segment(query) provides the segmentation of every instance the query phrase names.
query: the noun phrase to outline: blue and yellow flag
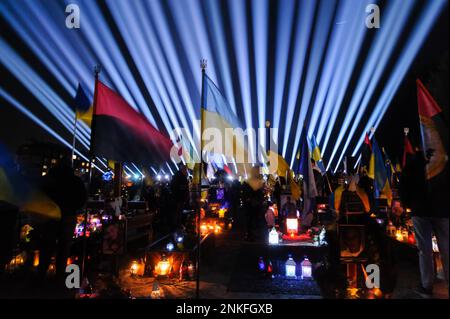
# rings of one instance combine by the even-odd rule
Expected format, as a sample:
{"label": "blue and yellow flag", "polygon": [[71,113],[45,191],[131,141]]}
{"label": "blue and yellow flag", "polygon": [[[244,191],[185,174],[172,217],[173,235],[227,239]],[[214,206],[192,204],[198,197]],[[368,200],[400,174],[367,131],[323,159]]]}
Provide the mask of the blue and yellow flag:
{"label": "blue and yellow flag", "polygon": [[[243,129],[239,120],[232,110],[228,103],[212,80],[204,72],[203,77],[203,87],[201,107],[201,112],[203,129],[202,136],[206,130],[211,138],[210,142],[206,143],[202,140],[202,148],[205,153],[213,154],[214,153],[223,154],[227,162],[231,162],[235,161],[237,170],[239,175],[244,176],[251,170],[252,165],[247,149],[247,144],[244,139],[235,138],[234,129]],[[214,145],[221,148],[215,150]],[[215,144],[211,139],[215,139]]]}
{"label": "blue and yellow flag", "polygon": [[77,119],[81,120],[86,123],[89,127],[91,126],[93,110],[93,106],[91,102],[87,96],[85,92],[81,86],[81,84],[78,84],[76,95],[75,95],[73,103],[73,109],[76,113]]}
{"label": "blue and yellow flag", "polygon": [[384,159],[381,151],[374,136],[373,136],[372,145],[372,151],[373,165],[374,181],[374,185],[375,197],[382,198],[386,198],[388,201],[388,205],[391,205],[392,199],[392,192]]}
{"label": "blue and yellow flag", "polygon": [[303,213],[309,213],[313,208],[313,202],[315,198],[318,194],[316,187],[310,155],[308,142],[307,135],[307,131],[305,127],[303,127],[300,143],[300,159],[298,169],[298,173],[303,176],[303,191],[304,209]]}
{"label": "blue and yellow flag", "polygon": [[6,149],[0,143],[0,202],[4,202],[16,207],[22,212],[31,214],[46,218],[60,219],[61,213],[59,206],[41,191],[37,187],[27,180],[19,173],[13,160]]}
{"label": "blue and yellow flag", "polygon": [[311,155],[312,159],[315,161],[316,165],[320,170],[322,174],[325,174],[326,172],[321,154],[321,151],[314,135],[313,134],[310,140],[311,150],[312,150]]}

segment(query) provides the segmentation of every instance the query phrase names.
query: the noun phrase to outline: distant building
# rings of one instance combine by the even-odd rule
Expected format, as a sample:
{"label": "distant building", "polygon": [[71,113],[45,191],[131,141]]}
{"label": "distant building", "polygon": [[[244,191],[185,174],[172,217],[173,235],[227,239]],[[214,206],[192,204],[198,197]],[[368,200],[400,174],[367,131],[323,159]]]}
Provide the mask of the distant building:
{"label": "distant building", "polygon": [[64,159],[70,159],[70,152],[67,148],[57,144],[45,142],[39,142],[34,141],[21,145],[18,149],[16,154],[17,156],[17,162],[19,170],[23,175],[33,179],[42,176],[44,176],[48,173],[49,169],[57,165]]}

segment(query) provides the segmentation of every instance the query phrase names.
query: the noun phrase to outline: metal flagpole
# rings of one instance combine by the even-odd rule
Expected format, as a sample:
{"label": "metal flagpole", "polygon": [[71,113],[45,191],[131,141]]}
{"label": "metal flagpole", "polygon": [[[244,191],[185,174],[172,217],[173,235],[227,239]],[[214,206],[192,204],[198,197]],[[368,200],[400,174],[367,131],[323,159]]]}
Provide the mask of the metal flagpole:
{"label": "metal flagpole", "polygon": [[75,108],[74,125],[73,135],[72,146],[72,168],[74,168],[74,161],[75,151],[76,141],[77,123],[77,112]]}
{"label": "metal flagpole", "polygon": [[200,66],[202,70],[202,84],[200,112],[200,155],[198,188],[199,190],[199,205],[197,213],[197,250],[196,273],[196,298],[199,299],[200,297],[200,260],[201,254],[200,250],[201,240],[201,234],[200,230],[201,222],[201,189],[203,166],[203,160],[202,134],[204,129],[204,125],[202,113],[202,109],[204,100],[204,91],[207,61],[205,58],[200,61]]}
{"label": "metal flagpole", "polygon": [[[97,90],[98,80],[99,74],[101,70],[101,66],[97,64],[94,68],[95,82],[94,98],[93,107],[92,120],[91,129],[90,146],[89,157],[90,155],[89,166],[89,170],[88,193],[88,197],[92,187],[93,167],[94,154],[93,153],[93,147],[95,128],[95,118],[97,99]],[[81,274],[81,278],[84,278],[85,274],[87,249],[87,228],[88,216],[87,209],[85,209],[84,218],[83,246],[83,253]]]}

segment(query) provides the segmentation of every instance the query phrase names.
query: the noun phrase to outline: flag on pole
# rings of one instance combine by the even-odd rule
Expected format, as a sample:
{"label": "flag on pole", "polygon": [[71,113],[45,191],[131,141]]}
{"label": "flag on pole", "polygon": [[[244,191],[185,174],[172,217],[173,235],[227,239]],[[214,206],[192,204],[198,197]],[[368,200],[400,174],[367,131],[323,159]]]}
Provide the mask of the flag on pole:
{"label": "flag on pole", "polygon": [[422,142],[424,152],[430,157],[429,162],[426,167],[427,179],[431,179],[443,172],[447,165],[448,161],[448,131],[442,117],[442,110],[420,80],[417,80],[417,85],[418,105]]}
{"label": "flag on pole", "polygon": [[419,115],[423,150],[427,158],[427,162],[425,171],[428,184],[429,204],[430,214],[437,217],[448,217],[449,206],[448,199],[449,186],[448,181],[448,128],[444,121],[442,110],[420,80],[417,80],[418,111]]}
{"label": "flag on pole", "polygon": [[[370,170],[370,163],[372,156],[372,146],[368,133],[366,133],[362,149],[361,156],[361,166],[363,169]],[[371,177],[373,180],[373,174]]]}
{"label": "flag on pole", "polygon": [[22,212],[28,213],[42,217],[54,219],[61,219],[61,211],[59,206],[39,189],[36,185],[28,180],[18,171],[13,159],[9,154],[5,147],[0,144],[0,202],[7,203],[17,208]]}
{"label": "flag on pole", "polygon": [[384,147],[382,149],[385,159],[385,164],[388,177],[388,178],[390,185],[392,185],[393,179],[393,177],[396,171],[394,166],[387,153]]}
{"label": "flag on pole", "polygon": [[296,201],[300,199],[301,191],[299,186],[293,177],[294,173],[290,168],[289,164],[286,161],[280,154],[270,151],[268,158],[273,158],[277,157],[277,163],[276,174],[279,176],[287,178],[287,182],[290,186],[292,198]]}
{"label": "flag on pole", "polygon": [[135,110],[119,95],[100,81],[96,80],[96,93],[94,109],[93,127],[91,131],[91,150],[95,155],[104,157],[119,162],[132,162],[138,164],[144,164],[163,163],[169,160],[172,144],[170,138],[160,132],[148,122],[146,118]]}
{"label": "flag on pole", "polygon": [[392,191],[390,185],[388,175],[382,153],[376,141],[375,137],[373,137],[372,142],[372,156],[373,160],[374,181],[374,185],[375,197],[380,198],[386,198],[388,201],[388,205],[391,205],[392,199]]}
{"label": "flag on pole", "polygon": [[74,99],[72,107],[73,109],[76,113],[76,118],[81,120],[86,123],[89,127],[91,126],[93,107],[92,103],[87,96],[81,85],[82,84],[78,84],[77,90]]}
{"label": "flag on pole", "polygon": [[248,152],[247,144],[244,138],[241,139],[234,136],[233,130],[243,128],[239,120],[218,88],[210,78],[203,72],[203,87],[201,107],[201,111],[203,130],[210,130],[210,132],[220,132],[220,137],[218,133],[214,138],[219,138],[220,141],[215,140],[217,146],[221,146],[221,150],[212,149],[213,143],[206,143],[202,140],[202,150],[207,153],[212,153],[220,151],[220,155],[225,155],[226,161],[231,162],[235,160],[237,168],[238,174],[244,176],[251,170],[252,165]]}
{"label": "flag on pole", "polygon": [[402,167],[405,167],[407,162],[408,156],[410,155],[414,155],[415,153],[415,152],[411,143],[407,135],[405,135],[404,140],[404,147],[402,163]]}
{"label": "flag on pole", "polygon": [[326,171],[321,154],[321,151],[314,135],[312,135],[311,139],[312,159],[315,161],[316,165],[320,170],[322,174],[322,175],[326,173]]}
{"label": "flag on pole", "polygon": [[314,176],[310,155],[307,138],[307,131],[304,125],[303,129],[300,142],[300,159],[298,169],[298,173],[303,176],[303,190],[302,192],[304,204],[303,213],[303,217],[313,209],[314,198],[318,196]]}

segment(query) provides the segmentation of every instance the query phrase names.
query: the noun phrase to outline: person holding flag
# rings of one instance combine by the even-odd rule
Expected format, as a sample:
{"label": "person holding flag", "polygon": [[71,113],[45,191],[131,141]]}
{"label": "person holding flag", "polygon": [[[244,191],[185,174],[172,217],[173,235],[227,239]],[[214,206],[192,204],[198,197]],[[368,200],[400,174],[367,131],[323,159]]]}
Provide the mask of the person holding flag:
{"label": "person holding flag", "polygon": [[373,136],[372,145],[372,156],[370,161],[370,165],[369,174],[374,176],[374,192],[375,198],[386,198],[389,206],[391,205],[392,201],[392,191],[384,159],[381,151],[375,138]]}
{"label": "person holding flag", "polygon": [[325,187],[324,179],[324,175],[327,179],[326,173],[326,169],[325,169],[319,146],[314,135],[313,134],[310,140],[311,150],[312,148],[311,156],[311,160],[313,168],[314,178],[315,176],[316,188],[319,196],[324,196],[324,185]]}
{"label": "person holding flag", "polygon": [[416,150],[414,155],[406,162],[402,174],[400,193],[403,202],[412,209],[414,230],[419,252],[419,263],[421,278],[421,283],[416,292],[426,298],[432,297],[433,291],[434,276],[432,241],[433,232],[436,237],[443,266],[445,278],[448,286],[449,270],[448,266],[449,248],[449,217],[448,194],[449,189],[448,180],[448,129],[444,121],[442,111],[440,107],[419,79],[417,81],[418,109],[422,141],[422,150]]}
{"label": "person holding flag", "polygon": [[306,227],[310,227],[313,219],[313,214],[315,206],[315,200],[318,195],[316,187],[310,154],[307,137],[307,131],[304,125],[302,132],[300,143],[300,158],[298,168],[298,172],[303,178],[302,187],[303,207],[301,216],[302,222],[302,226]]}

